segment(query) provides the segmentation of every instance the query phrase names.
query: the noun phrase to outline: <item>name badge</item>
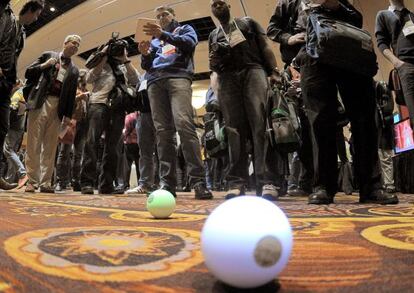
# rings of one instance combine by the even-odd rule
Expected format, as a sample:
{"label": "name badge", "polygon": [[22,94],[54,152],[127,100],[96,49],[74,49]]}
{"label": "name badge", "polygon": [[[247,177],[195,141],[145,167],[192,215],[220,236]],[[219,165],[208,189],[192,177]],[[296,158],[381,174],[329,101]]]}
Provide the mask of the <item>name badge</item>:
{"label": "name badge", "polygon": [[56,79],[60,82],[64,82],[63,81],[66,74],[66,69],[63,68],[63,66],[60,66],[57,77]]}
{"label": "name badge", "polygon": [[230,45],[232,48],[246,41],[246,39],[243,34],[240,30],[241,29],[237,28],[233,31],[232,31],[229,37],[229,41]]}
{"label": "name badge", "polygon": [[140,84],[138,91],[139,92],[146,90],[147,90],[147,80],[143,80]]}
{"label": "name badge", "polygon": [[409,22],[408,20],[404,26],[403,31],[404,36],[406,37],[414,35],[414,24],[412,20],[409,20]]}
{"label": "name badge", "polygon": [[168,44],[163,47],[162,48],[162,53],[165,57],[166,56],[172,55],[176,53],[176,47],[170,44]]}

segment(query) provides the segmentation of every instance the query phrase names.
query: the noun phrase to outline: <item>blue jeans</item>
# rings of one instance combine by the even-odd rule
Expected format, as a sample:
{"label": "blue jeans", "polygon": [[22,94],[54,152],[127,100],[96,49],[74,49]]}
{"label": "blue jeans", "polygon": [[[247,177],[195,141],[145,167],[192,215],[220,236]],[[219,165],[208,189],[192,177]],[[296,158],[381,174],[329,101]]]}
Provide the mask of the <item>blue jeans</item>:
{"label": "blue jeans", "polygon": [[[14,182],[18,179],[26,175],[26,170],[24,165],[20,159],[17,153],[24,135],[24,130],[16,130],[10,129],[7,135],[5,140],[3,152],[8,164],[8,169],[7,174],[5,179],[9,182]],[[16,177],[17,174],[17,179]]]}
{"label": "blue jeans", "polygon": [[174,139],[176,130],[180,137],[189,177],[189,181],[191,185],[201,182],[205,182],[205,177],[203,163],[201,157],[201,147],[197,136],[193,119],[193,108],[191,102],[192,97],[191,80],[184,78],[165,78],[154,82],[149,85],[148,92],[154,125],[156,130],[157,138],[157,147],[159,159],[159,164],[160,184],[169,186],[174,189],[176,185],[176,145]]}

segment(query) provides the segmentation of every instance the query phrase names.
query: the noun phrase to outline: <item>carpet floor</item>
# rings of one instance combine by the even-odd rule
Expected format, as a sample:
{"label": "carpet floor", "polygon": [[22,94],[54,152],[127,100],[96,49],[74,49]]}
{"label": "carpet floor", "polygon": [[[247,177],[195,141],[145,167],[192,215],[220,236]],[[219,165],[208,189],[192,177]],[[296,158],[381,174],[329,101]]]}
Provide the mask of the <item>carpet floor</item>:
{"label": "carpet floor", "polygon": [[384,206],[372,204],[359,204],[357,196],[337,195],[334,204],[327,206],[310,206],[305,197],[283,197],[276,203],[288,216],[293,230],[294,242],[293,250],[289,263],[275,281],[260,288],[242,291],[222,284],[206,269],[200,249],[200,233],[208,214],[225,199],[223,193],[216,193],[212,201],[198,201],[189,193],[179,193],[175,213],[168,220],[154,220],[145,209],[146,196],[86,196],[68,191],[60,194],[30,194],[7,192],[0,192],[0,292],[75,292],[79,293],[94,292],[219,292],[414,292],[414,195],[400,195],[400,204],[393,206]]}

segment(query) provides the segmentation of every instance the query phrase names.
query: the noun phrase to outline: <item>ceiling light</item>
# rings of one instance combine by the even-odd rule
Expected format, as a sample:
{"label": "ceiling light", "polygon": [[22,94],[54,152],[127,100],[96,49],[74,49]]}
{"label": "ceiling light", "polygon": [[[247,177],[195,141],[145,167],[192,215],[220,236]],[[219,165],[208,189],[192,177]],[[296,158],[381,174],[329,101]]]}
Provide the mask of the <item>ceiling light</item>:
{"label": "ceiling light", "polygon": [[56,8],[54,7],[50,7],[50,11],[53,12],[57,11],[56,10]]}

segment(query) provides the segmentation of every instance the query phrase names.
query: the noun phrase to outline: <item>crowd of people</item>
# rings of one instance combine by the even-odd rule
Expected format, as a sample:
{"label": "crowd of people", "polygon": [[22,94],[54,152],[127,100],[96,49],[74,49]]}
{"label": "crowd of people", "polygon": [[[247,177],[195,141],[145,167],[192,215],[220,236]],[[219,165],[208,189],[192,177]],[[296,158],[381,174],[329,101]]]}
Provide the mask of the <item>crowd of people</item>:
{"label": "crowd of people", "polygon": [[[390,85],[372,79],[378,70],[371,37],[362,30],[363,16],[348,0],[279,0],[267,30],[251,17],[233,17],[227,0],[210,0],[211,12],[220,25],[209,34],[210,87],[207,94],[203,124],[195,122],[191,88],[194,71],[194,54],[198,41],[197,34],[191,25],[180,25],[172,7],[162,5],[154,10],[158,23],[147,23],[143,31],[153,39],[138,43],[143,74],[139,74],[128,56],[126,43],[116,37],[93,53],[86,63],[87,69],[78,69],[71,59],[77,53],[82,41],[76,34],[66,36],[61,52],[45,51],[25,70],[25,83],[17,82],[17,59],[24,46],[24,28],[37,20],[44,6],[43,0],[26,1],[19,14],[15,16],[8,0],[0,3],[0,146],[4,151],[0,182],[0,189],[7,190],[15,188],[30,192],[55,193],[70,188],[83,194],[115,194],[145,194],[155,189],[167,190],[176,196],[176,191],[194,190],[195,199],[206,200],[213,198],[212,190],[225,190],[227,199],[246,194],[246,190],[255,190],[257,195],[274,202],[282,195],[308,196],[309,204],[331,204],[338,190],[349,194],[358,189],[360,203],[397,204],[392,167],[392,118],[394,107]],[[404,7],[404,0],[390,0],[390,9],[379,12],[376,21],[376,36],[378,48],[396,69],[410,117],[414,122],[414,14]],[[319,33],[335,34],[334,30],[314,27],[327,20],[347,29],[343,32],[350,40],[339,44],[322,43]],[[278,69],[270,41],[279,42],[284,68]],[[137,186],[133,187],[130,181],[132,165],[136,166]],[[351,139],[344,139],[343,128],[350,125]],[[354,34],[361,36],[360,46],[353,46]],[[25,130],[28,135],[23,153],[21,146]],[[349,141],[351,146],[351,159],[344,147]]]}

